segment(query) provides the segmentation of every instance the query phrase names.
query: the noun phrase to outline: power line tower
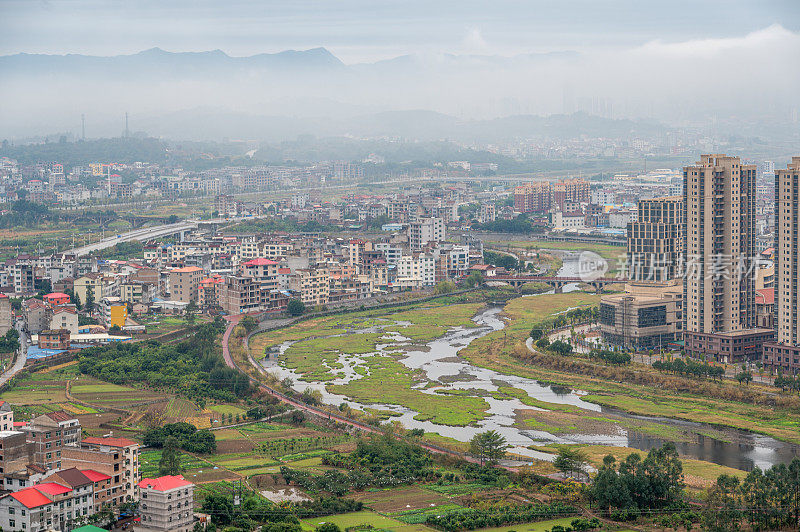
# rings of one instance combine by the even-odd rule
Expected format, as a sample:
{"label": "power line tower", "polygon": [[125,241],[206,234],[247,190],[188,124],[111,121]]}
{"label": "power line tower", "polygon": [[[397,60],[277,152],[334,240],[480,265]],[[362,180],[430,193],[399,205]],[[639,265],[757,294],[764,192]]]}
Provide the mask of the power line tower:
{"label": "power line tower", "polygon": [[82,125],[82,140],[86,141],[85,140],[85,114],[82,113],[81,117]]}
{"label": "power line tower", "polygon": [[126,139],[127,138],[129,137],[129,131],[128,116],[128,112],[126,112],[125,115],[125,131],[124,135]]}

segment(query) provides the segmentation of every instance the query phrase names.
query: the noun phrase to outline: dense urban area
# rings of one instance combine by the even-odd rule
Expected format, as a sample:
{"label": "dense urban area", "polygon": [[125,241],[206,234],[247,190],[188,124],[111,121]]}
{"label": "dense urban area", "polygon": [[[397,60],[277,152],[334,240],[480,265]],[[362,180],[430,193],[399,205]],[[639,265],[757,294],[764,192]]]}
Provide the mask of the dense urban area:
{"label": "dense urban area", "polygon": [[[680,156],[683,167],[647,169],[574,174],[504,173],[501,161],[451,160],[390,166],[378,152],[357,162],[272,163],[209,157],[195,147],[184,151],[179,166],[163,159],[174,150],[166,141],[124,138],[4,145],[0,176],[4,191],[0,275],[0,383],[0,524],[3,530],[262,530],[523,531],[612,530],[771,530],[795,526],[800,510],[800,383],[794,254],[800,157],[781,170],[772,162],[731,155]],[[676,150],[633,140],[612,160],[629,169],[641,150]],[[96,150],[119,154],[123,162],[84,159]],[[523,166],[537,159],[497,146]],[[155,149],[154,161],[132,160]]]}
{"label": "dense urban area", "polygon": [[0,0],[0,532],[800,532],[800,0],[495,0],[489,2],[454,0]]}

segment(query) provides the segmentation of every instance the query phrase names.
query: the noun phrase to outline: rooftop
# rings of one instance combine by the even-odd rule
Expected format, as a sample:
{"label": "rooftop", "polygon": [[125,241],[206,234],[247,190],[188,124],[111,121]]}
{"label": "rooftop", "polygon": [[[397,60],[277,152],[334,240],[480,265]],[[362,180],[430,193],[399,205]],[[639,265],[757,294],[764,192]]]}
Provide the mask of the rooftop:
{"label": "rooftop", "polygon": [[11,497],[18,501],[26,507],[30,509],[49,504],[52,502],[48,497],[36,489],[31,487],[10,494]]}
{"label": "rooftop", "polygon": [[139,445],[138,442],[129,439],[109,437],[87,437],[82,439],[82,443],[86,443],[96,445],[106,445],[112,447],[118,447],[122,448],[132,446]]}
{"label": "rooftop", "polygon": [[138,487],[144,489],[148,488],[160,491],[167,491],[186,486],[192,485],[192,483],[185,480],[183,476],[179,475],[175,476],[170,476],[168,475],[153,479],[146,478],[139,482]]}

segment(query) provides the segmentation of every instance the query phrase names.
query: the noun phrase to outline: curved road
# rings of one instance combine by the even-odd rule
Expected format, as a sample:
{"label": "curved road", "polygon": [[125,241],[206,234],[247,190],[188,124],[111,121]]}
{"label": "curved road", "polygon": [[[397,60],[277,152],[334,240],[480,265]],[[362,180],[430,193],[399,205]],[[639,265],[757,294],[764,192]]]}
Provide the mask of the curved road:
{"label": "curved road", "polygon": [[22,370],[27,360],[27,346],[28,338],[23,329],[22,322],[16,320],[15,327],[20,334],[19,341],[20,343],[20,347],[16,354],[15,363],[5,372],[0,377],[0,386],[5,384],[18,373]]}

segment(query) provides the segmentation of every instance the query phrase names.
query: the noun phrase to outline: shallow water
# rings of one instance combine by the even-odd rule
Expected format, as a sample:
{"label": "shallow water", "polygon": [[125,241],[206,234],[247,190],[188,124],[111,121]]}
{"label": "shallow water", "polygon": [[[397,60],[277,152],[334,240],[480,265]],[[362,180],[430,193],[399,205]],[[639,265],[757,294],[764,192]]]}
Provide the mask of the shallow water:
{"label": "shallow water", "polygon": [[[585,392],[541,383],[535,380],[506,374],[474,366],[458,355],[461,349],[476,339],[503,328],[505,324],[499,316],[501,308],[488,308],[474,317],[475,328],[456,327],[442,337],[425,344],[425,349],[410,349],[398,361],[409,368],[421,371],[437,386],[422,389],[423,383],[417,387],[422,393],[436,394],[436,390],[472,389],[496,392],[499,384],[522,389],[532,398],[551,403],[569,405],[610,418],[627,418],[679,427],[691,443],[677,441],[676,446],[681,455],[749,471],[755,466],[766,468],[776,463],[785,463],[800,455],[800,446],[781,442],[767,436],[691,422],[647,416],[635,416],[584,401]],[[483,397],[489,406],[488,416],[473,426],[454,427],[413,419],[419,413],[399,405],[385,404],[359,404],[342,395],[329,393],[322,382],[304,382],[296,372],[279,366],[273,357],[263,362],[265,368],[276,373],[280,379],[291,377],[294,382],[293,388],[299,393],[308,388],[319,390],[324,403],[334,405],[345,403],[355,409],[373,408],[399,413],[390,421],[400,421],[407,429],[419,428],[461,441],[469,441],[475,434],[492,429],[503,435],[511,446],[510,452],[532,458],[551,460],[553,455],[535,450],[538,445],[575,443],[631,447],[644,451],[660,446],[668,440],[617,425],[613,434],[552,434],[546,431],[513,427],[517,410],[542,410],[524,404],[517,399],[501,399]],[[328,384],[343,384],[362,377],[352,368],[374,354],[396,353],[410,342],[400,334],[386,332],[386,342],[378,345],[376,353],[361,355],[341,355],[338,360],[345,368],[333,371],[342,375]],[[563,270],[574,266],[569,257],[565,257],[564,266],[559,273],[569,275]],[[283,354],[293,342],[285,342],[277,350]],[[375,327],[351,333],[375,332]],[[709,436],[709,432],[722,435],[719,440]]]}

